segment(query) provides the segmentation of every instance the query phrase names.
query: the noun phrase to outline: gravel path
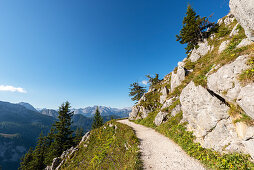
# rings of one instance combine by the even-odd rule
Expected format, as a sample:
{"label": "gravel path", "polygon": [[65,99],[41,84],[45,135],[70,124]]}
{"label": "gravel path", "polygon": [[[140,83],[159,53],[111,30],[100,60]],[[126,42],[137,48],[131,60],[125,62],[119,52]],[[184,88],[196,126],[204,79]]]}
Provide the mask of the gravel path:
{"label": "gravel path", "polygon": [[176,144],[168,138],[150,128],[145,127],[141,125],[139,125],[129,121],[130,120],[124,119],[126,120],[119,120],[118,122],[125,124],[133,128],[141,142],[140,147],[141,154],[141,158],[143,161],[144,165],[144,169],[164,170],[168,169],[169,170],[201,170],[205,169],[198,161],[190,157]]}

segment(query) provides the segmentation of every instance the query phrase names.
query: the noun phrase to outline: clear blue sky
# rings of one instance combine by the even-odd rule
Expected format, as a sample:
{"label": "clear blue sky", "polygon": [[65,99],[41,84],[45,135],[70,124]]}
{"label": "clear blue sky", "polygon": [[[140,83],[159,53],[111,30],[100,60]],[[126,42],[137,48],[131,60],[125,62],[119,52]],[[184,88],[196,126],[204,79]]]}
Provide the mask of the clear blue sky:
{"label": "clear blue sky", "polygon": [[128,96],[129,86],[134,81],[141,81],[145,79],[145,75],[159,73],[161,77],[169,73],[185,55],[184,46],[176,42],[175,36],[181,28],[182,20],[185,15],[187,4],[191,4],[198,14],[202,16],[208,16],[213,14],[213,22],[229,13],[228,0],[215,0],[211,1],[199,0],[180,0],[176,1],[164,0],[40,0],[0,0],[0,90],[0,100],[17,103],[21,101],[28,102],[38,108],[56,108],[67,99],[75,108],[97,105],[116,107],[130,107],[133,103]]}

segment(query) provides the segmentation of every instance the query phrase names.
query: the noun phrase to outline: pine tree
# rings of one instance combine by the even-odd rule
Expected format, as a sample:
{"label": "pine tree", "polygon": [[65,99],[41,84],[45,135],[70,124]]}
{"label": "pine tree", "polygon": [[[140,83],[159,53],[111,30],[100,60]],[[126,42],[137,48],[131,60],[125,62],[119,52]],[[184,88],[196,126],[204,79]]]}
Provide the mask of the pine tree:
{"label": "pine tree", "polygon": [[99,111],[99,107],[97,105],[96,111],[94,116],[92,125],[92,129],[95,129],[101,127],[103,124],[103,117],[102,119],[101,115]]}
{"label": "pine tree", "polygon": [[34,168],[32,167],[33,155],[33,149],[31,148],[30,147],[28,151],[21,159],[20,165],[19,169],[24,170],[33,170]]}
{"label": "pine tree", "polygon": [[129,90],[130,88],[129,96],[134,96],[130,99],[132,100],[135,101],[137,101],[143,96],[146,91],[146,89],[144,87],[139,85],[139,83],[135,82],[132,84],[131,83]]}
{"label": "pine tree", "polygon": [[187,46],[185,49],[187,54],[193,49],[196,47],[199,41],[203,41],[204,37],[205,39],[207,35],[206,30],[209,28],[214,26],[214,23],[211,23],[209,22],[207,17],[203,17],[202,19],[199,15],[197,15],[193,8],[189,5],[188,4],[186,15],[184,18],[183,23],[183,27],[181,30],[179,35],[176,35],[177,39],[178,42],[179,40],[181,44],[187,44]]}
{"label": "pine tree", "polygon": [[55,133],[53,136],[53,142],[50,147],[49,149],[49,153],[47,155],[48,158],[47,159],[52,161],[54,159],[52,158],[59,157],[62,153],[62,152],[70,148],[74,145],[73,138],[71,127],[73,112],[70,111],[70,103],[68,102],[63,103],[59,109],[58,113],[59,113],[58,117],[58,121],[53,125],[55,128]]}
{"label": "pine tree", "polygon": [[149,80],[148,81],[150,85],[150,87],[152,87],[161,82],[161,80],[159,78],[159,74],[155,74],[155,76],[153,77],[149,76],[151,75],[146,75],[146,76]]}
{"label": "pine tree", "polygon": [[36,169],[41,170],[45,168],[47,166],[44,163],[46,148],[46,137],[44,137],[42,131],[38,139],[37,144],[33,153],[33,159],[32,164],[34,169]]}

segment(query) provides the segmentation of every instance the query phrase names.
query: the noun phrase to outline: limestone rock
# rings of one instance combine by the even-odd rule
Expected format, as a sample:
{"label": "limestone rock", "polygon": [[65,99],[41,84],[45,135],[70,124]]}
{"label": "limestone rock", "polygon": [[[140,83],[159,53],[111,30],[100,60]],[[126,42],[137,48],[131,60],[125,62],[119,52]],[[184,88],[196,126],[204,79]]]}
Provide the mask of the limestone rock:
{"label": "limestone rock", "polygon": [[170,115],[170,116],[174,116],[181,111],[181,106],[179,105],[178,104],[175,108],[174,107],[170,113],[169,112],[165,112],[161,111],[157,114],[154,121],[155,125],[159,126],[159,125],[165,121],[167,116]]}
{"label": "limestone rock", "polygon": [[240,48],[246,46],[251,45],[253,42],[247,38],[243,39],[236,47],[236,48]]}
{"label": "limestone rock", "polygon": [[253,159],[254,159],[254,140],[252,137],[252,139],[245,141],[243,141],[243,143],[245,147],[246,152],[250,154]]}
{"label": "limestone rock", "polygon": [[237,98],[237,101],[236,101],[239,105],[246,113],[249,116],[254,119],[254,84],[250,84],[242,88],[241,89],[241,90]]}
{"label": "limestone rock", "polygon": [[156,116],[154,122],[156,126],[158,126],[164,121],[166,117],[169,113],[168,112],[164,112],[160,111]]}
{"label": "limestone rock", "polygon": [[183,62],[179,62],[178,65],[177,73],[176,74],[173,72],[172,71],[171,82],[171,91],[173,91],[175,87],[179,86],[184,79],[185,79],[186,71],[184,67],[183,66]]}
{"label": "limestone rock", "polygon": [[229,4],[231,11],[231,13],[233,13],[238,22],[238,24],[239,22],[244,29],[246,34],[246,35],[250,40],[254,41],[254,1],[252,0],[230,0]]}
{"label": "limestone rock", "polygon": [[225,50],[230,42],[229,40],[225,40],[227,41],[223,41],[219,47],[218,53],[219,52],[220,53]]}
{"label": "limestone rock", "polygon": [[190,82],[182,91],[180,95],[181,109],[183,112],[183,120],[188,122],[188,129],[193,131],[195,136],[198,137],[204,137],[210,131],[215,127],[220,120],[228,118],[230,116],[227,114],[229,107],[224,104],[217,98],[216,97],[211,95],[206,89],[201,86],[197,86],[192,82]]}
{"label": "limestone rock", "polygon": [[235,128],[232,123],[232,121],[229,117],[229,119],[223,119],[218,122],[215,128],[204,137],[203,141],[201,141],[202,146],[206,148],[212,148],[217,151],[224,152],[222,151],[235,152],[240,152],[244,150],[244,147],[242,143],[241,145],[241,140],[239,139],[235,130]]}
{"label": "limestone rock", "polygon": [[129,119],[131,120],[135,120],[138,115],[139,111],[139,107],[135,105],[135,106],[132,107],[132,112],[129,113]]}
{"label": "limestone rock", "polygon": [[54,158],[51,166],[48,166],[44,169],[47,170],[56,170],[56,169],[61,162],[63,160],[59,157],[55,158]]}
{"label": "limestone rock", "polygon": [[151,111],[152,110],[147,109],[143,106],[140,106],[140,111],[139,109],[141,116],[141,118],[146,118]]}
{"label": "limestone rock", "polygon": [[191,53],[190,58],[191,62],[195,62],[201,57],[207,54],[211,49],[211,48],[208,44],[208,42],[205,38],[204,42],[202,42],[198,43],[199,48],[195,49],[197,48],[193,49],[193,51]]}
{"label": "limestone rock", "polygon": [[[241,56],[240,56],[233,62],[229,64],[223,66],[216,72],[208,76],[207,81],[207,87],[216,93],[221,95],[227,99],[227,100],[231,101],[237,98],[238,95],[240,91],[241,86],[238,80],[238,75],[244,70],[248,68],[247,64],[246,66],[246,61],[248,60],[248,56],[247,55]],[[226,95],[225,93],[226,91]]]}
{"label": "limestone rock", "polygon": [[171,116],[177,116],[175,115],[181,111],[181,105],[176,105],[174,109],[172,109],[171,114]]}
{"label": "limestone rock", "polygon": [[160,92],[161,92],[160,101],[160,102],[162,105],[165,101],[167,97],[169,90],[168,91],[167,87],[163,87]]}
{"label": "limestone rock", "polygon": [[229,13],[224,20],[225,25],[227,25],[231,24],[234,20],[235,18],[233,14]]}
{"label": "limestone rock", "polygon": [[234,27],[230,34],[230,37],[234,37],[233,36],[238,34],[239,30],[237,28],[239,24],[238,22]]}
{"label": "limestone rock", "polygon": [[89,138],[90,134],[90,132],[87,132],[82,138],[79,144],[79,145],[83,142],[84,142]]}
{"label": "limestone rock", "polygon": [[172,104],[175,99],[176,98],[171,98],[167,100],[166,100],[162,106],[161,109],[167,108],[168,107]]}

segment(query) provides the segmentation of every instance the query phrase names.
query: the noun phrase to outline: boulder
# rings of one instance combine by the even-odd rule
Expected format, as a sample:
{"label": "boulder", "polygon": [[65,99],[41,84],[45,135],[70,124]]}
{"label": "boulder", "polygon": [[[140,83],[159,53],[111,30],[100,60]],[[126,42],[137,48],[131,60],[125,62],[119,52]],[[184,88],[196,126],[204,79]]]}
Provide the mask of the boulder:
{"label": "boulder", "polygon": [[184,79],[185,79],[186,71],[184,67],[184,66],[183,62],[179,62],[178,65],[177,73],[172,72],[171,81],[171,91],[173,91],[175,87],[179,86]]}
{"label": "boulder", "polygon": [[218,53],[219,52],[220,53],[225,50],[230,42],[230,40],[225,40],[227,41],[223,41],[219,47]]}
{"label": "boulder", "polygon": [[138,115],[139,111],[139,107],[136,105],[132,107],[132,112],[129,113],[129,119],[131,120],[135,120]]}
{"label": "boulder", "polygon": [[180,95],[181,109],[183,113],[183,121],[187,121],[188,123],[187,127],[188,129],[193,131],[195,136],[199,138],[206,136],[208,132],[215,128],[218,122],[223,119],[227,119],[229,117],[228,113],[229,107],[220,101],[216,96],[212,96],[206,89],[201,86],[197,86],[192,82],[190,82],[182,91]]}
{"label": "boulder", "polygon": [[165,119],[169,113],[168,112],[164,112],[160,111],[156,116],[154,122],[156,126],[159,126]]}
{"label": "boulder", "polygon": [[231,11],[231,12],[235,17],[237,19],[238,23],[240,23],[243,28],[244,28],[246,36],[251,40],[254,41],[254,1],[252,0],[230,0],[229,4]]}
{"label": "boulder", "polygon": [[250,84],[242,88],[241,89],[236,101],[239,106],[245,111],[247,115],[254,119],[254,83],[252,84]]}
{"label": "boulder", "polygon": [[241,87],[239,82],[238,79],[239,74],[241,74],[243,70],[247,69],[248,67],[246,64],[248,57],[247,55],[243,55],[245,56],[240,56],[233,62],[229,64],[223,66],[216,72],[208,76],[207,81],[207,87],[211,90],[218,94],[219,94],[227,99],[227,100],[232,101],[237,98],[238,95]]}
{"label": "boulder", "polygon": [[196,50],[196,48],[192,50],[194,51],[191,52],[190,58],[191,62],[195,62],[201,57],[207,54],[211,49],[210,45],[208,45],[208,41],[206,39],[202,42],[199,42],[198,45],[199,46]]}
{"label": "boulder", "polygon": [[160,98],[160,102],[162,105],[165,101],[167,97],[169,90],[168,91],[167,87],[163,87],[160,92],[161,94]]}

